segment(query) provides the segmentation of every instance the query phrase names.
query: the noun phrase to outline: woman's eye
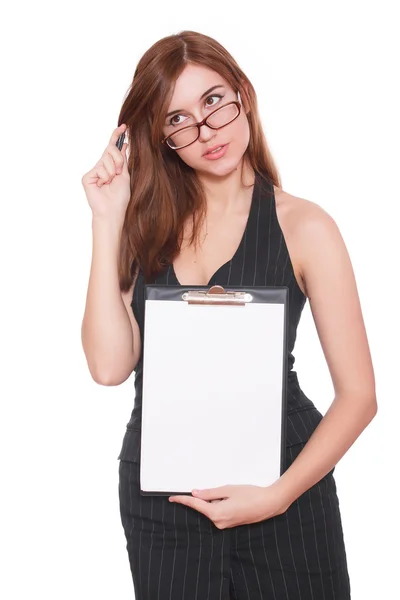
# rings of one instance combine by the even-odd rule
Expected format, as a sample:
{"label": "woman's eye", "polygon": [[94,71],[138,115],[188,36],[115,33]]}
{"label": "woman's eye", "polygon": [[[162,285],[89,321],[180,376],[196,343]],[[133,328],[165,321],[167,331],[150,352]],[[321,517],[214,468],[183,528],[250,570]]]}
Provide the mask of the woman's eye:
{"label": "woman's eye", "polygon": [[177,114],[172,117],[171,118],[169,122],[170,125],[178,125],[182,122],[180,121],[174,121],[174,119],[175,119],[182,116],[182,115]]}
{"label": "woman's eye", "polygon": [[[179,125],[180,125],[184,122],[181,119],[180,121],[174,120],[181,117],[185,118],[184,117],[184,115],[177,114],[173,116],[172,116],[168,123],[168,125],[174,126]],[[209,96],[208,96],[205,101],[207,106],[209,107],[213,107],[216,103],[208,104],[207,101],[212,98],[216,98],[221,99],[223,98],[223,95],[218,94],[214,94]]]}
{"label": "woman's eye", "polygon": [[[206,98],[206,103],[208,99],[216,97],[214,98],[223,98],[223,96],[219,94],[216,94],[209,96]],[[215,103],[211,104],[208,104],[208,106],[213,106]]]}

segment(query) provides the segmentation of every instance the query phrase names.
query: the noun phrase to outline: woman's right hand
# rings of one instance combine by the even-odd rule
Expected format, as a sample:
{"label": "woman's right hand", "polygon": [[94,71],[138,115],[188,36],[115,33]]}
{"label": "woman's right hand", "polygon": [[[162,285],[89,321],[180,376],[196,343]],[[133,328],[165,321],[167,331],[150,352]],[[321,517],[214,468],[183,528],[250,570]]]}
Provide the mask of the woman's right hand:
{"label": "woman's right hand", "polygon": [[126,152],[128,143],[124,143],[120,151],[116,145],[119,136],[126,131],[126,124],[122,124],[113,131],[108,145],[104,151],[100,159],[91,170],[82,177],[82,182],[90,208],[92,209],[93,216],[99,216],[108,219],[124,219],[127,206],[129,202],[131,194],[130,189],[130,176],[128,170]]}

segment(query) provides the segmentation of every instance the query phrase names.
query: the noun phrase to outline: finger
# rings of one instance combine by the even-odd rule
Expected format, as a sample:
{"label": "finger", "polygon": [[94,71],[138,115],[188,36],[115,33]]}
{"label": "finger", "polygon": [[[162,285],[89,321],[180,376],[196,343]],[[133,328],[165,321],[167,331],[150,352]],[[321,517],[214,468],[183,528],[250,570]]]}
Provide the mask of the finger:
{"label": "finger", "polygon": [[115,146],[119,136],[124,132],[126,131],[127,124],[122,124],[115,129],[114,130],[111,136],[109,141],[109,145],[113,145]]}
{"label": "finger", "polygon": [[192,493],[196,498],[200,498],[204,500],[214,500],[227,498],[229,494],[229,486],[224,486],[216,488],[201,490],[193,490]]}
{"label": "finger", "polygon": [[115,177],[116,171],[116,167],[113,158],[108,152],[109,151],[105,151],[102,158],[103,167],[105,168],[108,173],[110,182]]}
{"label": "finger", "polygon": [[202,500],[195,498],[191,496],[171,496],[169,499],[170,502],[174,502],[182,504],[194,509],[211,519],[215,509],[208,503]]}
{"label": "finger", "polygon": [[106,149],[105,158],[111,157],[110,165],[112,161],[114,167],[114,171],[117,175],[121,173],[123,168],[124,158],[120,150],[115,146],[114,147],[110,146]]}
{"label": "finger", "polygon": [[96,167],[96,174],[98,178],[97,182],[96,182],[99,187],[109,182],[109,175],[104,166],[100,165]]}

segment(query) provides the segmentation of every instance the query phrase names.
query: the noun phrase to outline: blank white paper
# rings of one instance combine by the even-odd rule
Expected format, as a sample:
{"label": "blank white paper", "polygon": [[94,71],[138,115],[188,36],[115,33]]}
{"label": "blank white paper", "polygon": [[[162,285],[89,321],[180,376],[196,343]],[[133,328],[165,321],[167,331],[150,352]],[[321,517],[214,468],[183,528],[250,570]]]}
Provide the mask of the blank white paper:
{"label": "blank white paper", "polygon": [[142,413],[141,490],[151,492],[190,492],[196,488],[207,488],[230,484],[270,485],[280,477],[284,324],[284,305],[275,303],[251,303],[244,305],[191,305],[184,301],[146,300]]}

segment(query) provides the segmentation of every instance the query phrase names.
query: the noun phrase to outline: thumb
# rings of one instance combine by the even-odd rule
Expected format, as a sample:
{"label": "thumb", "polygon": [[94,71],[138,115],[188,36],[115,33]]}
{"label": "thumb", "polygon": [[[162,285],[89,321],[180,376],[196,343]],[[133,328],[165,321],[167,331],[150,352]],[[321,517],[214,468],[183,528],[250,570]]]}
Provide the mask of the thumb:
{"label": "thumb", "polygon": [[228,497],[228,486],[222,486],[216,488],[200,490],[193,490],[192,492],[193,496],[200,498],[204,500],[209,500],[220,499]]}

